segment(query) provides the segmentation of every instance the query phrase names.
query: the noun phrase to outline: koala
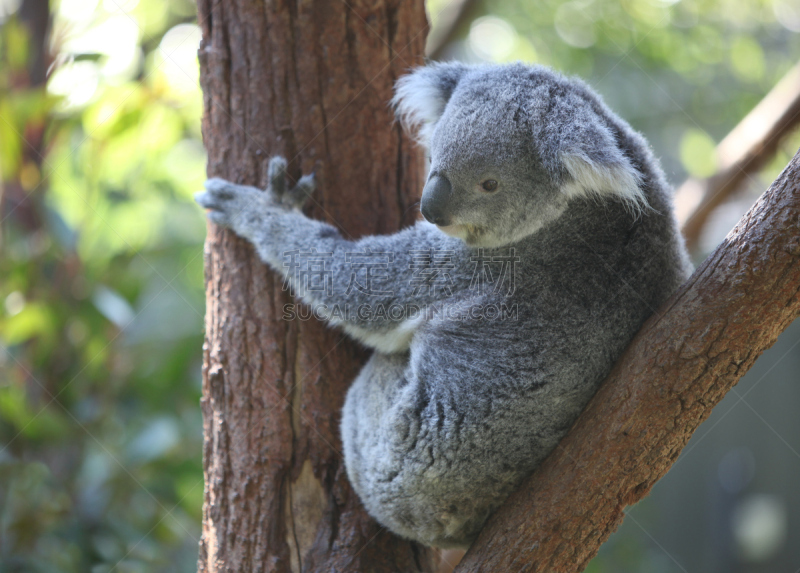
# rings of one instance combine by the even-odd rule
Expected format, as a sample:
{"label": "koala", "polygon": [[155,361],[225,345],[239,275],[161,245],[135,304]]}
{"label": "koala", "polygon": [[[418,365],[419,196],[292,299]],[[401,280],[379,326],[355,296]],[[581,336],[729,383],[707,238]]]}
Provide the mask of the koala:
{"label": "koala", "polygon": [[[491,513],[536,468],[564,436],[642,324],[683,282],[692,269],[674,216],[670,187],[644,139],[608,108],[587,85],[540,66],[445,63],[418,68],[398,81],[393,102],[398,116],[427,150],[431,164],[420,202],[421,221],[393,235],[345,239],[333,226],[307,217],[299,210],[315,186],[308,176],[287,187],[283,158],[272,158],[267,191],[211,178],[196,199],[212,222],[229,228],[252,243],[262,260],[283,276],[298,298],[319,315],[375,351],[346,395],[340,426],[349,481],[372,517],[400,536],[441,548],[465,548],[472,542]],[[367,289],[368,270],[354,264],[360,258],[381,258]],[[315,284],[307,270],[323,264],[330,285]]]}

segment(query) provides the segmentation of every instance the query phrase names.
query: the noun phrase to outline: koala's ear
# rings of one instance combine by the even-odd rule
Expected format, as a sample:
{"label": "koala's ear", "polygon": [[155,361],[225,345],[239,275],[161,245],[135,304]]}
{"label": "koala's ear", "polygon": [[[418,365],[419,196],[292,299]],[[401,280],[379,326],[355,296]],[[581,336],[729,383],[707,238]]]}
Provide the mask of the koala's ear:
{"label": "koala's ear", "polygon": [[570,197],[615,197],[623,202],[635,213],[649,206],[641,186],[643,177],[621,149],[614,134],[599,119],[583,121],[575,117],[576,128],[561,136],[558,153],[558,161],[562,168],[562,191]]}
{"label": "koala's ear", "polygon": [[459,63],[439,63],[417,68],[397,81],[392,102],[396,115],[406,129],[416,134],[419,142],[427,148],[435,124],[443,114],[446,105],[459,81],[469,66]]}

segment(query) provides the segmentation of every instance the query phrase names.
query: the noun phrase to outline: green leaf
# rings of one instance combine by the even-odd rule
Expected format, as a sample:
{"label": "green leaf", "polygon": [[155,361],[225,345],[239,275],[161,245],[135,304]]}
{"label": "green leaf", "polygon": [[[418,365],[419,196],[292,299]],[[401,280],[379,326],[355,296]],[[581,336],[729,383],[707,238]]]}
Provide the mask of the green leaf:
{"label": "green leaf", "polygon": [[9,346],[22,343],[36,336],[45,335],[52,335],[55,325],[52,312],[47,306],[34,302],[26,304],[22,311],[10,317],[6,317],[0,325],[0,333],[5,343]]}

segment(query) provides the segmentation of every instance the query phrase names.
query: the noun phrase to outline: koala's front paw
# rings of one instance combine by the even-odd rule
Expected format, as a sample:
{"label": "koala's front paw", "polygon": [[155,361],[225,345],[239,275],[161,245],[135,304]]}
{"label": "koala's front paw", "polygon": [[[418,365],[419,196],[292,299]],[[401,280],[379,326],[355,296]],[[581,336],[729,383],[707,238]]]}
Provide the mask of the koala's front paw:
{"label": "koala's front paw", "polygon": [[196,193],[194,197],[197,203],[208,210],[208,218],[213,222],[218,225],[230,228],[242,235],[248,221],[254,214],[263,213],[268,207],[268,199],[265,193],[253,187],[238,185],[219,178],[208,179],[204,184],[206,191]]}
{"label": "koala's front paw", "polygon": [[217,225],[230,228],[240,235],[249,238],[258,226],[260,219],[270,214],[279,214],[290,209],[300,209],[315,188],[314,175],[303,176],[294,187],[288,188],[286,180],[286,160],[281,157],[273,157],[270,162],[268,171],[269,181],[266,191],[248,186],[238,185],[220,178],[213,178],[206,181],[204,192],[196,193],[194,197],[196,202],[208,210],[208,218]]}
{"label": "koala's front paw", "polygon": [[294,187],[288,189],[286,179],[286,172],[287,162],[283,157],[275,156],[270,161],[268,171],[269,182],[267,191],[272,201],[279,205],[283,206],[290,209],[300,209],[311,195],[315,189],[315,183],[313,174],[302,176]]}

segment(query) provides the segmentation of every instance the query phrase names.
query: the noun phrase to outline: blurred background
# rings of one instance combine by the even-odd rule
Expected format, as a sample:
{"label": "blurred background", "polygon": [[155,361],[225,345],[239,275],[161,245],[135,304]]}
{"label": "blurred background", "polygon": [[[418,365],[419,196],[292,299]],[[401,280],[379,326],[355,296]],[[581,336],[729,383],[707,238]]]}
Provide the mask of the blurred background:
{"label": "blurred background", "polygon": [[[195,571],[202,505],[202,422],[199,408],[202,335],[204,216],[190,199],[206,175],[200,130],[201,100],[196,53],[200,37],[191,0],[0,0],[0,572],[184,572]],[[430,2],[430,57],[480,62],[534,61],[586,79],[614,110],[647,136],[676,188],[689,177],[702,181],[723,168],[717,145],[800,60],[800,2],[796,0],[658,0],[494,1],[437,0]],[[673,468],[644,501],[628,510],[628,518],[591,564],[589,572],[798,572],[800,561],[800,323],[795,323],[711,414]],[[782,169],[800,145],[800,133],[790,130],[775,152],[706,220],[694,251],[701,262]]]}

